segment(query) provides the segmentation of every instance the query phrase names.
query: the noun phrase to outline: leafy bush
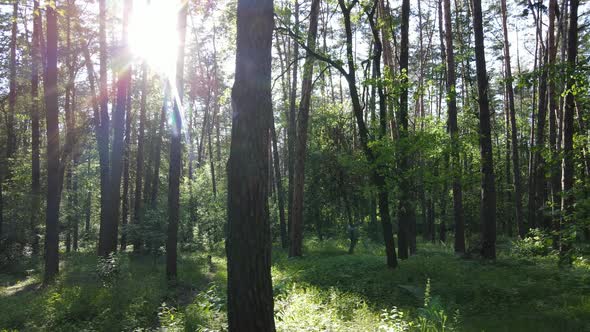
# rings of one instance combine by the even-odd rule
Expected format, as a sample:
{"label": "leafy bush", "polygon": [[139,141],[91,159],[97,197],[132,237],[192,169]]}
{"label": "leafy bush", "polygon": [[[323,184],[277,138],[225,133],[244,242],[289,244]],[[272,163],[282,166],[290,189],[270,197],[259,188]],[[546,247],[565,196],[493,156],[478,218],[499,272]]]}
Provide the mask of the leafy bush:
{"label": "leafy bush", "polygon": [[99,279],[105,287],[112,286],[115,281],[119,278],[121,271],[121,257],[116,253],[111,253],[106,257],[99,257],[96,271]]}
{"label": "leafy bush", "polygon": [[514,242],[512,249],[512,253],[516,255],[524,258],[529,257],[541,256],[545,256],[549,255],[552,251],[553,240],[551,235],[539,229],[531,229],[527,235],[524,239],[520,239]]}
{"label": "leafy bush", "polygon": [[184,331],[210,331],[227,330],[226,316],[224,310],[225,302],[226,300],[221,291],[215,284],[211,284],[209,288],[206,290],[197,294],[195,298],[191,304],[187,306],[184,312]]}

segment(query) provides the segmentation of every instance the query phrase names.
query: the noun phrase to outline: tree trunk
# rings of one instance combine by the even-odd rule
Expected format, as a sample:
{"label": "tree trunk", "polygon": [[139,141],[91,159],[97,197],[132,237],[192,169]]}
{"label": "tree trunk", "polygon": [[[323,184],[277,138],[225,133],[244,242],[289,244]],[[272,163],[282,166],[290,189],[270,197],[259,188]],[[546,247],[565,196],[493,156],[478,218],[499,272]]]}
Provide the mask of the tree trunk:
{"label": "tree trunk", "polygon": [[[538,81],[539,88],[538,93],[537,122],[535,140],[533,166],[534,164],[534,204],[533,208],[535,221],[532,223],[540,227],[544,225],[543,211],[545,199],[545,162],[541,153],[545,143],[545,130],[547,114],[547,94],[548,53],[545,49],[542,38],[540,36],[539,41],[540,64],[539,67],[541,71]],[[543,25],[540,21],[539,26]]]}
{"label": "tree trunk", "polygon": [[486,68],[483,26],[482,15],[481,0],[472,0],[473,4],[473,23],[475,42],[476,66],[478,89],[479,119],[479,138],[481,161],[481,174],[482,178],[481,187],[481,195],[480,218],[482,229],[482,256],[487,259],[496,259],[496,198],[492,149],[490,115],[488,95],[488,80]]}
{"label": "tree trunk", "polygon": [[156,138],[153,157],[153,172],[151,181],[150,206],[151,209],[155,209],[157,206],[157,202],[160,180],[161,148],[165,127],[168,106],[167,104],[170,97],[170,85],[167,83],[165,83],[165,93],[160,115],[159,125],[159,129]]}
{"label": "tree trunk", "polygon": [[[137,137],[136,171],[135,180],[135,186],[133,222],[136,229],[141,226],[143,213],[142,187],[144,176],[144,143],[146,118],[147,86],[148,69],[147,64],[144,62],[142,66],[141,97],[140,103],[139,126]],[[137,253],[141,251],[142,241],[137,235],[141,232],[136,232],[136,235],[133,241],[133,250]]]}
{"label": "tree trunk", "polygon": [[[121,179],[123,168],[124,142],[125,120],[125,111],[127,103],[127,96],[131,78],[131,69],[126,67],[118,73],[118,77],[116,99],[116,107],[113,113],[112,119],[113,123],[113,138],[111,154],[110,194],[109,229],[105,239],[102,255],[106,255],[117,250],[118,228],[120,215],[121,187]],[[131,8],[131,1],[127,0],[124,5],[123,24],[123,38],[121,56],[124,59],[129,59],[127,44],[127,24]]]}
{"label": "tree trunk", "polygon": [[228,236],[226,242],[228,269],[228,323],[229,331],[258,331],[262,332],[275,330],[273,307],[272,280],[270,272],[271,262],[271,246],[268,204],[268,150],[270,126],[272,110],[271,87],[272,32],[274,24],[272,0],[239,0],[237,10],[237,38],[235,82],[232,91],[232,102],[233,110],[230,155],[227,167],[228,177]]}
{"label": "tree trunk", "polygon": [[[6,150],[6,170],[8,170],[8,166],[16,151],[16,142],[17,144],[15,128],[15,111],[17,94],[16,69],[16,59],[17,37],[18,6],[18,0],[13,0],[12,26],[11,31],[10,46],[9,69],[9,89],[8,102],[9,106],[7,115],[6,116],[7,141]],[[7,171],[5,175],[9,175]]]}
{"label": "tree trunk", "polygon": [[127,235],[128,233],[127,228],[129,217],[129,204],[130,200],[129,193],[129,187],[130,175],[129,171],[130,161],[130,153],[131,145],[130,147],[131,137],[131,92],[129,88],[127,98],[125,128],[123,171],[123,186],[121,222],[122,226],[120,244],[120,248],[123,253],[126,249],[127,245]]}
{"label": "tree trunk", "polygon": [[[109,185],[110,179],[109,136],[109,128],[108,99],[107,72],[107,59],[106,28],[106,5],[105,0],[99,0],[99,52],[100,74],[99,96],[98,100],[100,105],[100,119],[97,130],[97,140],[99,153],[100,173],[100,184],[101,204],[98,252],[99,256],[106,256],[113,251],[117,241],[113,241],[113,236],[112,232],[114,229],[110,213],[110,201],[111,189]],[[92,62],[87,59],[87,65]]]}
{"label": "tree trunk", "polygon": [[[557,195],[561,187],[559,164],[555,161],[559,160],[559,146],[557,145],[558,125],[558,93],[554,79],[550,79],[548,83],[549,127],[549,144],[553,162],[550,171],[550,198],[552,209],[551,217],[552,229],[556,235],[559,231],[559,219],[556,215],[560,205]],[[557,49],[557,42],[555,36],[555,17],[558,10],[557,0],[550,0],[549,7],[548,48],[548,62],[549,78],[558,77],[559,74],[555,67],[556,63]],[[554,235],[554,248],[557,249],[558,238]]]}
{"label": "tree trunk", "polygon": [[[290,235],[293,221],[293,208],[292,208],[294,189],[294,169],[296,149],[297,135],[296,118],[297,120],[296,107],[297,90],[298,80],[299,45],[295,40],[293,47],[292,83],[291,87],[289,105],[289,110],[287,118],[288,122],[288,186],[288,230]],[[295,0],[294,9],[295,21],[294,25],[295,29],[295,34],[299,36],[299,1]]]}
{"label": "tree trunk", "polygon": [[[209,160],[211,177],[212,185],[213,196],[216,197],[217,195],[217,184],[215,174],[215,169],[213,152],[212,137],[211,137],[213,129],[214,122],[215,116],[215,110],[209,120],[207,127],[202,128],[207,130],[207,142],[209,154]],[[212,91],[209,88],[209,94],[207,104],[207,108],[210,108]],[[216,98],[215,96],[212,97]]]}
{"label": "tree trunk", "polygon": [[[303,212],[305,169],[305,161],[307,144],[309,112],[312,94],[312,86],[314,59],[312,53],[308,52],[305,59],[301,96],[297,121],[297,128],[294,165],[293,190],[293,200],[291,205],[292,211],[292,221],[290,229],[290,234],[291,244],[289,254],[290,257],[297,257],[302,255],[303,225]],[[320,0],[312,0],[310,12],[310,23],[308,35],[307,45],[311,50],[315,50],[318,22]]]}
{"label": "tree trunk", "polygon": [[567,66],[568,76],[566,91],[567,91],[563,118],[563,147],[561,208],[562,210],[560,235],[561,235],[559,252],[560,252],[560,262],[570,265],[572,261],[571,254],[571,240],[567,233],[571,223],[573,222],[573,214],[575,199],[574,193],[572,191],[574,184],[574,155],[573,140],[574,128],[575,96],[571,88],[576,84],[574,74],[576,66],[578,35],[578,12],[579,0],[570,0],[567,52]]}
{"label": "tree trunk", "polygon": [[508,104],[510,119],[510,129],[511,135],[510,139],[511,143],[511,151],[514,182],[515,217],[519,235],[522,239],[526,233],[526,229],[524,225],[522,211],[522,192],[520,167],[518,145],[518,137],[514,96],[514,92],[512,82],[513,81],[511,68],[510,53],[508,38],[506,0],[501,0],[502,19],[504,42],[504,56],[505,78],[505,86],[508,98]]}
{"label": "tree trunk", "polygon": [[52,282],[55,278],[59,270],[59,235],[58,231],[60,200],[60,186],[59,182],[60,178],[59,169],[60,167],[59,114],[57,80],[58,73],[57,66],[57,43],[58,39],[57,18],[56,10],[49,5],[46,8],[47,32],[47,42],[46,55],[47,61],[44,80],[45,86],[45,95],[47,138],[47,195],[46,218],[45,251],[45,262],[44,283],[47,284]]}
{"label": "tree trunk", "polygon": [[179,214],[180,206],[179,202],[180,196],[180,180],[182,165],[182,118],[181,114],[182,100],[184,92],[183,79],[185,58],[185,46],[187,21],[188,3],[183,3],[178,18],[177,29],[179,36],[179,41],[176,68],[176,86],[178,95],[174,99],[174,104],[171,130],[169,179],[168,202],[168,223],[166,247],[166,275],[169,281],[175,281],[177,276],[177,251]]}
{"label": "tree trunk", "polygon": [[[31,55],[31,96],[32,100],[31,111],[31,126],[32,138],[31,142],[32,148],[32,185],[31,226],[32,242],[31,240],[32,255],[36,257],[39,255],[39,243],[40,231],[39,227],[40,221],[41,196],[40,175],[40,125],[39,102],[39,74],[40,54],[40,46],[39,37],[42,32],[41,17],[41,13],[39,7],[39,1],[35,0],[33,11],[33,29]],[[2,232],[0,231],[0,237]]]}
{"label": "tree trunk", "polygon": [[463,206],[461,180],[461,168],[459,154],[459,133],[457,119],[456,85],[455,66],[451,14],[450,0],[444,0],[444,15],[445,35],[446,75],[446,97],[448,113],[448,129],[451,140],[451,170],[452,174],[453,208],[455,231],[454,249],[456,253],[465,253],[465,230]]}
{"label": "tree trunk", "polygon": [[[415,222],[412,217],[413,215],[413,209],[411,189],[412,185],[411,181],[408,177],[407,171],[410,167],[410,157],[406,148],[400,151],[399,170],[401,176],[399,188],[400,192],[398,210],[399,229],[398,242],[398,254],[401,259],[407,259],[410,248],[411,223]],[[401,86],[399,115],[398,116],[400,140],[403,142],[409,140],[408,131],[408,76],[409,44],[409,15],[410,7],[409,0],[402,0],[401,18],[400,73],[402,73]]]}
{"label": "tree trunk", "polygon": [[275,128],[274,117],[272,117],[271,130],[271,136],[273,148],[273,159],[274,163],[275,177],[277,192],[277,196],[279,211],[279,221],[281,244],[281,248],[286,249],[289,243],[288,239],[286,222],[285,217],[284,196],[284,192],[282,184],[279,155],[277,143],[277,137]]}

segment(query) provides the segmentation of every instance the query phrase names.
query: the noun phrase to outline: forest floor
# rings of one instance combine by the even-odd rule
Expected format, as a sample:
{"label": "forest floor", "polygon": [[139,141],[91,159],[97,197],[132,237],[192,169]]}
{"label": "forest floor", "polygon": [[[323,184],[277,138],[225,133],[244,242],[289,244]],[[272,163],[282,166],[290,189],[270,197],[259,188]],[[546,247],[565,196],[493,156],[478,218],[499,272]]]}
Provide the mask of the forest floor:
{"label": "forest floor", "polygon": [[[354,255],[348,255],[346,241],[326,241],[308,240],[304,258],[288,259],[284,251],[275,248],[272,268],[277,329],[281,331],[399,331],[408,330],[431,331],[451,330],[464,331],[590,331],[590,265],[587,260],[579,259],[573,268],[558,269],[556,257],[521,257],[510,254],[509,242],[502,243],[498,259],[494,263],[456,257],[450,247],[419,242],[419,253],[404,262],[395,270],[386,269],[381,245],[360,242]],[[64,254],[59,278],[54,286],[40,288],[40,266],[30,263],[0,273],[0,331],[24,330],[77,331],[148,331],[166,327],[170,330],[202,331],[223,330],[225,325],[225,262],[222,250],[218,251],[209,263],[206,255],[184,253],[179,260],[179,282],[173,286],[168,285],[164,276],[164,257],[119,255],[109,268],[98,268],[94,252]]]}

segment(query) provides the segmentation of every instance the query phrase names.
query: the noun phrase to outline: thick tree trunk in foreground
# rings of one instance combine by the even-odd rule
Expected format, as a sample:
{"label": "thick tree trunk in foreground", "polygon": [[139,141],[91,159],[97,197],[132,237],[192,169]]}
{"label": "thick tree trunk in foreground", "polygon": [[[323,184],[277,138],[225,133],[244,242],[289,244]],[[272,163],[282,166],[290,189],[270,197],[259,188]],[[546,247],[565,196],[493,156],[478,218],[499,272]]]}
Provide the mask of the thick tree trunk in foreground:
{"label": "thick tree trunk in foreground", "polygon": [[273,25],[273,4],[271,0],[239,0],[237,10],[237,46],[235,80],[232,92],[232,104],[233,110],[230,155],[227,168],[228,176],[228,236],[226,242],[228,273],[228,323],[229,331],[254,331],[262,332],[275,330],[273,306],[272,281],[270,273],[271,257],[271,245],[268,203],[268,150],[272,106],[271,93],[271,48]]}
{"label": "thick tree trunk in foreground", "polygon": [[177,29],[180,37],[177,56],[176,79],[177,96],[173,97],[174,103],[171,131],[169,179],[168,202],[168,223],[166,247],[166,275],[168,279],[174,281],[177,276],[177,247],[179,216],[180,183],[182,156],[182,119],[181,115],[182,99],[184,91],[183,86],[183,81],[186,31],[187,21],[188,3],[183,3],[182,8],[179,13]]}
{"label": "thick tree trunk in foreground", "polygon": [[453,198],[453,206],[455,230],[455,236],[454,249],[456,253],[465,253],[465,248],[464,219],[461,180],[461,168],[459,154],[459,133],[457,121],[457,113],[455,63],[453,44],[453,40],[451,14],[450,0],[444,0],[444,11],[446,67],[446,96],[448,112],[448,129],[451,139],[451,169],[453,176],[452,184]]}
{"label": "thick tree trunk in foreground", "polygon": [[60,164],[59,115],[57,80],[58,71],[57,68],[57,42],[58,38],[57,25],[57,15],[55,9],[48,5],[46,9],[47,31],[47,44],[46,53],[47,61],[45,73],[45,94],[47,137],[47,196],[46,219],[45,250],[45,261],[44,284],[52,283],[59,270],[59,256],[58,252],[59,242],[59,235],[58,231],[60,200],[60,176],[59,172]]}
{"label": "thick tree trunk in foreground", "polygon": [[[312,92],[313,67],[315,58],[312,53],[308,52],[305,59],[302,87],[301,98],[297,122],[297,128],[294,165],[293,190],[293,200],[291,205],[292,211],[292,221],[290,231],[291,246],[289,252],[290,257],[302,256],[303,226],[303,211],[305,168],[305,162],[307,143],[309,114]],[[311,50],[315,49],[319,12],[320,0],[312,0],[310,15],[310,25],[308,35],[307,45]]]}
{"label": "thick tree trunk in foreground", "polygon": [[482,256],[487,259],[496,259],[496,198],[491,135],[491,126],[488,93],[488,78],[486,69],[484,39],[482,16],[481,0],[473,0],[473,21],[475,42],[476,64],[478,91],[479,117],[479,136],[481,163],[481,177],[482,175],[481,190],[480,219],[482,230]]}

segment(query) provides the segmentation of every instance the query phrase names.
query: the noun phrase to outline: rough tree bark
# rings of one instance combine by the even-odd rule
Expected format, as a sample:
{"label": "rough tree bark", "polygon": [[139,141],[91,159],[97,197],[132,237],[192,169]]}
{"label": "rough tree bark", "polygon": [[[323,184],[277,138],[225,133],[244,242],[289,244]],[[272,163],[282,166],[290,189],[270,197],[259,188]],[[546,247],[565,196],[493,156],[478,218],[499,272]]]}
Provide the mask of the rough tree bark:
{"label": "rough tree bark", "polygon": [[44,283],[47,284],[52,282],[58,273],[59,269],[59,236],[58,231],[60,200],[60,177],[59,170],[60,166],[59,115],[57,79],[58,74],[57,63],[57,42],[58,38],[57,25],[57,17],[56,10],[50,4],[46,8],[47,31],[46,44],[46,63],[44,85],[46,112],[47,140],[47,195],[46,218],[45,245],[45,260]]}
{"label": "rough tree bark", "polygon": [[567,70],[569,74],[567,82],[565,105],[563,117],[563,146],[561,208],[562,209],[561,226],[561,236],[559,249],[561,262],[567,264],[571,264],[571,241],[567,235],[567,231],[568,223],[572,221],[572,215],[574,207],[575,198],[572,191],[574,184],[574,155],[573,144],[574,124],[575,102],[575,96],[571,89],[576,82],[574,75],[576,66],[578,35],[578,12],[579,0],[570,0],[567,54]]}
{"label": "rough tree bark", "polygon": [[175,281],[177,276],[177,251],[179,214],[180,206],[179,202],[180,196],[180,181],[182,161],[182,118],[181,114],[182,100],[184,92],[183,83],[183,79],[185,58],[185,45],[188,7],[188,3],[184,2],[179,13],[177,27],[179,39],[176,68],[176,89],[177,95],[173,97],[174,103],[172,118],[170,146],[169,179],[168,202],[168,223],[166,247],[166,275],[168,280]]}
{"label": "rough tree bark", "polygon": [[448,112],[448,129],[451,140],[451,170],[453,175],[452,179],[453,205],[455,233],[454,249],[456,253],[464,253],[465,249],[464,218],[462,196],[461,177],[461,168],[459,156],[459,133],[457,121],[457,113],[455,63],[453,44],[453,39],[450,0],[444,0],[443,4],[444,11],[446,70],[446,97]]}
{"label": "rough tree bark", "polygon": [[272,33],[274,24],[273,5],[272,0],[239,0],[237,7],[237,38],[235,82],[232,91],[232,134],[229,159],[227,167],[228,177],[228,236],[226,242],[228,269],[228,323],[229,331],[258,331],[262,332],[275,330],[273,307],[272,280],[270,272],[271,258],[271,245],[268,203],[268,150],[271,114],[272,110],[271,87]]}
{"label": "rough tree bark", "polygon": [[[292,212],[292,220],[290,230],[289,228],[291,244],[289,252],[289,257],[297,257],[302,255],[303,227],[303,211],[305,168],[305,161],[307,144],[309,113],[310,108],[313,84],[313,68],[315,58],[311,52],[308,52],[305,59],[302,85],[301,98],[297,120],[297,128],[294,164],[293,189],[293,200],[291,204]],[[308,34],[307,46],[314,51],[316,42],[320,0],[312,0],[310,12],[310,22]]]}
{"label": "rough tree bark", "polygon": [[488,93],[488,78],[486,69],[484,39],[481,0],[472,0],[473,10],[472,9],[475,44],[476,66],[478,91],[479,117],[479,138],[481,161],[481,185],[480,218],[482,230],[482,244],[481,253],[484,258],[489,259],[496,259],[496,197],[492,149],[490,116]]}
{"label": "rough tree bark", "polygon": [[[100,107],[100,114],[97,129],[97,142],[99,154],[100,174],[100,192],[101,196],[100,205],[100,222],[98,252],[99,256],[106,256],[116,246],[116,241],[113,241],[113,236],[112,232],[113,228],[109,213],[110,205],[110,189],[109,185],[110,175],[109,140],[109,128],[108,99],[107,72],[107,58],[106,25],[106,5],[105,0],[99,0],[99,71],[100,79],[98,103]],[[91,64],[90,60],[86,59],[87,67]]]}
{"label": "rough tree bark", "polygon": [[511,152],[513,172],[515,209],[515,215],[518,233],[521,238],[525,237],[526,231],[523,220],[522,209],[522,194],[521,177],[518,144],[518,137],[514,96],[514,91],[512,83],[513,79],[512,75],[509,44],[508,39],[507,16],[506,0],[501,0],[502,21],[504,42],[504,56],[505,78],[505,87],[507,92],[510,124],[510,130]]}
{"label": "rough tree bark", "polygon": [[[112,114],[113,130],[113,136],[111,154],[110,182],[109,180],[110,190],[109,229],[106,236],[102,254],[105,255],[117,250],[118,228],[120,215],[121,187],[121,179],[123,168],[124,142],[125,120],[125,112],[127,104],[127,96],[131,78],[131,69],[124,65],[122,70],[118,72],[118,77],[116,99],[116,107]],[[129,57],[127,46],[127,27],[132,4],[130,0],[126,0],[124,4],[122,39],[121,57],[126,64]]]}
{"label": "rough tree bark", "polygon": [[[401,177],[399,187],[400,192],[398,210],[399,229],[398,240],[398,254],[401,259],[407,259],[410,242],[410,233],[411,223],[415,222],[412,211],[414,207],[412,202],[411,187],[412,185],[406,171],[410,166],[410,161],[406,149],[402,149],[398,166]],[[399,137],[402,143],[408,139],[408,76],[409,44],[409,15],[410,7],[409,0],[403,0],[401,12],[401,33],[400,56],[401,89],[400,98],[400,104],[398,113],[399,133]]]}
{"label": "rough tree bark", "polygon": [[39,240],[40,232],[39,228],[40,218],[41,196],[40,175],[40,125],[39,102],[39,74],[40,54],[40,34],[42,33],[41,18],[41,13],[39,7],[39,1],[35,0],[33,10],[33,27],[31,57],[31,96],[32,100],[31,111],[31,126],[32,138],[31,143],[32,147],[31,151],[32,155],[32,187],[31,222],[32,239],[31,243],[33,256],[38,256],[39,252]]}
{"label": "rough tree bark", "polygon": [[[292,206],[294,190],[294,175],[295,153],[297,137],[296,117],[297,119],[296,104],[298,79],[299,43],[294,40],[293,47],[292,82],[289,101],[288,124],[287,136],[288,138],[288,217],[288,230],[290,234],[293,221],[293,211]],[[295,0],[294,9],[295,20],[294,25],[294,31],[297,37],[299,32],[299,1]]]}

